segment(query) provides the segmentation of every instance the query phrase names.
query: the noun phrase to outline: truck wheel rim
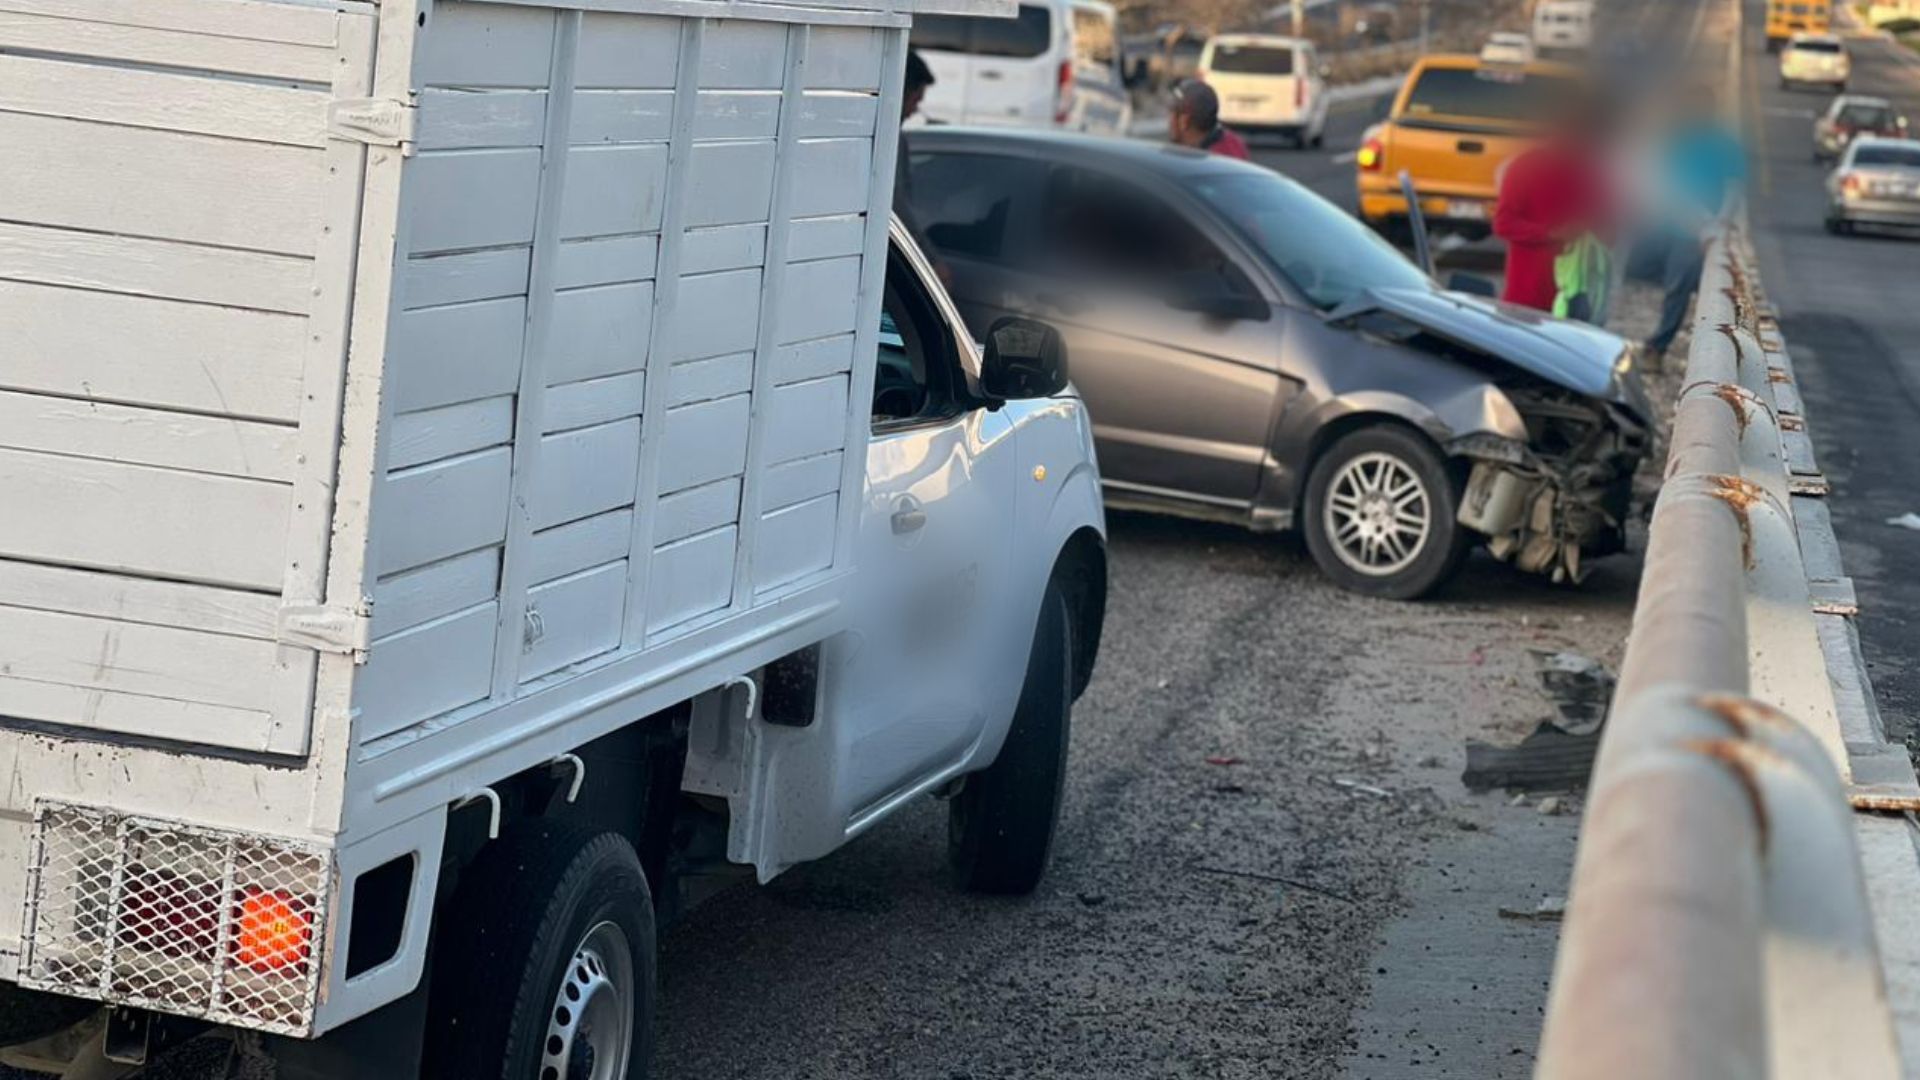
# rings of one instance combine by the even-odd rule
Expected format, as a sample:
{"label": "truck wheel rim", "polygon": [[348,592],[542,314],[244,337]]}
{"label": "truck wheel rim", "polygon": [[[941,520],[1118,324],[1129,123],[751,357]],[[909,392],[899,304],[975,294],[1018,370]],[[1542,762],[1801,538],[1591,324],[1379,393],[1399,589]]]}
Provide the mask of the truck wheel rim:
{"label": "truck wheel rim", "polygon": [[1426,545],[1432,526],[1431,500],[1422,479],[1406,462],[1388,453],[1370,451],[1345,463],[1330,485],[1323,510],[1325,531],[1340,562],[1367,576],[1387,576],[1402,571],[1417,558]]}
{"label": "truck wheel rim", "polygon": [[625,1080],[631,1053],[635,993],[630,944],[624,931],[613,922],[600,922],[587,931],[573,955],[549,1013],[539,1080]]}

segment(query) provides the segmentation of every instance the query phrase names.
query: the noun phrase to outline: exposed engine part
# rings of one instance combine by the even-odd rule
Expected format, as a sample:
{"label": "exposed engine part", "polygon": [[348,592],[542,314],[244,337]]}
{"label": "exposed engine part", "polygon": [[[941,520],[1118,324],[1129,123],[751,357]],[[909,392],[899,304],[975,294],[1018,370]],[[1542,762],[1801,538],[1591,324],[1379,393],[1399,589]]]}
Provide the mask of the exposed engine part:
{"label": "exposed engine part", "polygon": [[1509,392],[1526,421],[1531,440],[1525,445],[1503,440],[1463,439],[1448,450],[1473,461],[1459,513],[1460,523],[1488,536],[1488,551],[1527,572],[1547,574],[1557,582],[1580,582],[1588,570],[1586,559],[1624,547],[1624,528],[1632,473],[1646,442],[1645,430],[1622,415],[1573,396],[1529,389]]}

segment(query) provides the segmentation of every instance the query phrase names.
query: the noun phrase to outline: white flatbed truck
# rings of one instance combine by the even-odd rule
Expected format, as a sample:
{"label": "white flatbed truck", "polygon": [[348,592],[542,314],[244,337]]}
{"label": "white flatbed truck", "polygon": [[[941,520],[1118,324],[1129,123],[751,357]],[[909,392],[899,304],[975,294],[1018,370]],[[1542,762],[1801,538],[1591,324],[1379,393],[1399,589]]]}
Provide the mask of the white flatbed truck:
{"label": "white flatbed truck", "polygon": [[0,0],[0,543],[0,1060],[93,1078],[130,1074],[168,1042],[213,1030],[286,1075],[601,1080],[646,1076],[656,925],[717,869],[749,866],[763,879],[832,850],[922,794],[951,798],[951,856],[960,885],[1005,893],[1032,889],[1045,865],[1063,775],[1069,708],[1091,673],[1105,602],[1104,528],[1089,425],[1048,327],[1010,319],[976,347],[917,249],[890,217],[906,34],[913,10],[1012,13],[1007,0],[512,0]]}

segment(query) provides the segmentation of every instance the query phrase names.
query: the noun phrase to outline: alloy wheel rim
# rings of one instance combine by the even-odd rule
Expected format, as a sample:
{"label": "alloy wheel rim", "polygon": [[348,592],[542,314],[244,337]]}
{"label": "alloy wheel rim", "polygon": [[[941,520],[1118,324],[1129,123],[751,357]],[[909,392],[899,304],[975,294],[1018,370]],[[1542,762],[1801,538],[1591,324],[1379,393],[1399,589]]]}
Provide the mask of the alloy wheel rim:
{"label": "alloy wheel rim", "polygon": [[1339,560],[1354,571],[1374,578],[1396,574],[1411,565],[1424,550],[1432,530],[1432,504],[1425,484],[1411,466],[1392,454],[1377,451],[1360,455],[1344,464],[1330,485],[1323,509],[1325,531]]}
{"label": "alloy wheel rim", "polygon": [[624,1080],[627,1074],[634,1032],[635,984],[628,937],[617,924],[604,920],[588,930],[573,954],[549,1012],[538,1080]]}

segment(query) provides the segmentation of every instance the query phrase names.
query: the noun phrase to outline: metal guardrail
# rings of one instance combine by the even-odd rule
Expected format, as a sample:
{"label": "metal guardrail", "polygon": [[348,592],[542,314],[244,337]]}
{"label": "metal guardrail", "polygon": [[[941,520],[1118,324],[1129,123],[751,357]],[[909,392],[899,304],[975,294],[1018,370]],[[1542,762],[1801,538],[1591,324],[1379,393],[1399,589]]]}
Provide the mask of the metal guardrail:
{"label": "metal guardrail", "polygon": [[1795,518],[1794,497],[1825,493],[1811,466],[1789,361],[1759,289],[1752,252],[1737,228],[1711,242],[1697,304],[1692,344],[1623,668],[1593,775],[1535,1076],[1547,1080],[1705,1080],[1720,1077],[1895,1078],[1901,1067],[1849,805],[1850,763]]}

